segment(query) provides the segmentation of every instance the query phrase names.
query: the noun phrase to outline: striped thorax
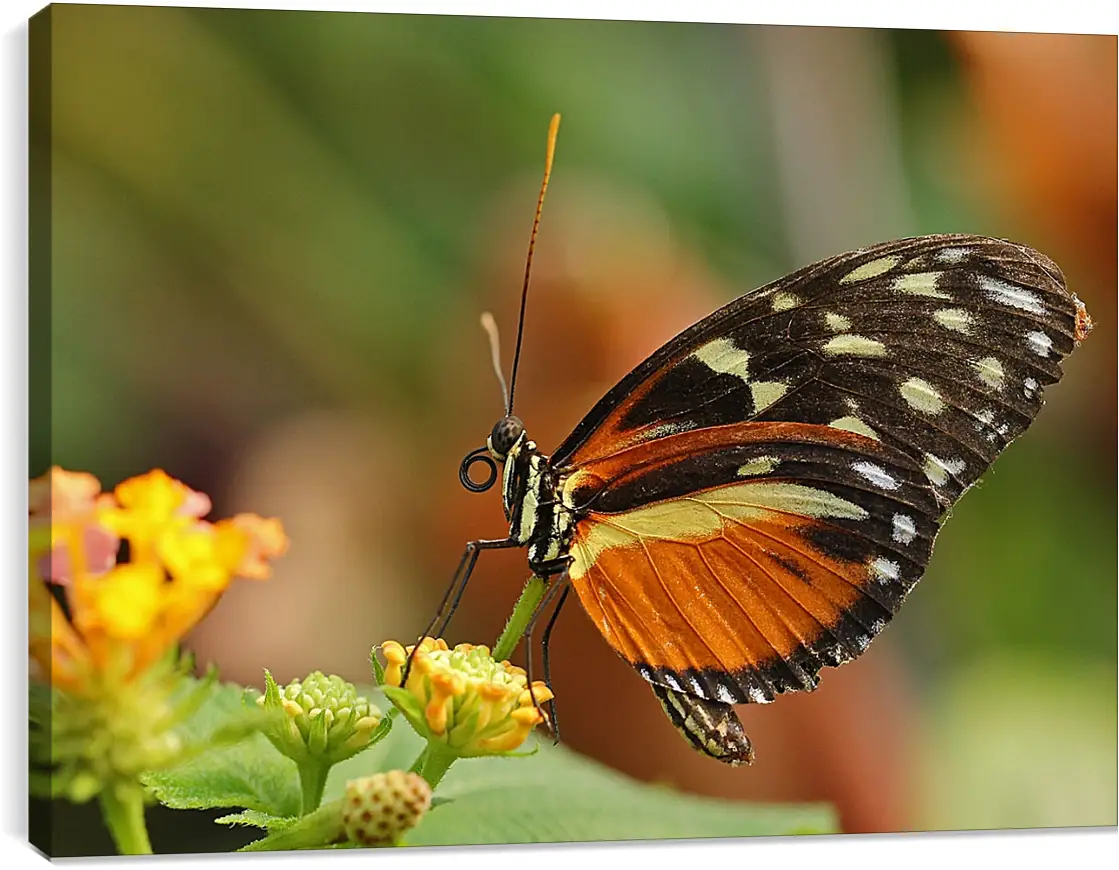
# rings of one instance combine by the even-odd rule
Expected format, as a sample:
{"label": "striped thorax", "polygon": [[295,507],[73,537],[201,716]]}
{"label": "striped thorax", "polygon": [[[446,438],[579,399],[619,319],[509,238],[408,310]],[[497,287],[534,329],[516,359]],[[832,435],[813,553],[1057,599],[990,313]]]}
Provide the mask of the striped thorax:
{"label": "striped thorax", "polygon": [[573,511],[562,503],[558,496],[560,485],[559,477],[545,456],[539,452],[536,443],[528,438],[521,422],[515,417],[507,416],[495,426],[486,444],[494,459],[503,464],[503,505],[506,517],[510,524],[510,536],[528,548],[528,562],[534,572],[547,574],[555,561],[569,551],[574,518]]}

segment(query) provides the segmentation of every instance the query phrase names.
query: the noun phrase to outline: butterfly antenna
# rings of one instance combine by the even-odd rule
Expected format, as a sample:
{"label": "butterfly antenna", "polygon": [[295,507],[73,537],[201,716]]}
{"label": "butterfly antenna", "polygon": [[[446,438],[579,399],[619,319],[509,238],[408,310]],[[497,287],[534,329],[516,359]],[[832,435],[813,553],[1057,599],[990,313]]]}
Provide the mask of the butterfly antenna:
{"label": "butterfly antenna", "polygon": [[515,383],[521,348],[529,279],[535,244],[546,191],[550,177],[561,116],[557,112],[551,119],[548,135],[544,174],[535,214],[528,250],[523,284],[515,352],[509,388],[507,406],[507,415],[512,414]]}
{"label": "butterfly antenna", "polygon": [[490,345],[493,368],[502,390],[503,398],[503,407],[509,408],[509,392],[501,369],[500,356],[500,345],[498,328],[494,318],[488,310],[481,315],[481,324],[488,336]]}

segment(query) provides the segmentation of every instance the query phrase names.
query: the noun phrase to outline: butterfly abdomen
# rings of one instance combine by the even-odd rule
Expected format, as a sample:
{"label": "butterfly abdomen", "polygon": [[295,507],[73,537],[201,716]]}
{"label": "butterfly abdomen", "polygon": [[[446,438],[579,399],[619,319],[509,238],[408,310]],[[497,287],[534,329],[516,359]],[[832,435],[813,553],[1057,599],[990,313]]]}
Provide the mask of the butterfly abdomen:
{"label": "butterfly abdomen", "polygon": [[752,763],[754,757],[751,744],[733,707],[728,704],[706,700],[651,682],[651,687],[670,721],[680,734],[696,749],[706,755],[733,766]]}

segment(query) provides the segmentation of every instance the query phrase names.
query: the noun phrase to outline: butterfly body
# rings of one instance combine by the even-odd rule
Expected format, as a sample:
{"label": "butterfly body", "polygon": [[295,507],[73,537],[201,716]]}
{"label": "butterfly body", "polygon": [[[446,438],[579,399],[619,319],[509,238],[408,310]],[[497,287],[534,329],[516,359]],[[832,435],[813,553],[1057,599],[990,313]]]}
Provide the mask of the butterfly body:
{"label": "butterfly body", "polygon": [[557,588],[571,588],[608,643],[647,680],[672,723],[697,750],[730,764],[749,762],[753,752],[732,705],[770,702],[780,693],[815,689],[820,669],[857,658],[898,610],[926,566],[947,510],[1040,411],[1042,390],[1061,379],[1061,361],[1090,330],[1090,319],[1053,262],[1026,246],[983,237],[941,235],[902,240],[832,257],[734,300],[669,341],[608,392],[549,458],[540,453],[519,419],[508,415],[496,424],[485,449],[503,468],[503,503],[510,526],[507,540],[474,543],[481,547],[526,546],[530,569]]}

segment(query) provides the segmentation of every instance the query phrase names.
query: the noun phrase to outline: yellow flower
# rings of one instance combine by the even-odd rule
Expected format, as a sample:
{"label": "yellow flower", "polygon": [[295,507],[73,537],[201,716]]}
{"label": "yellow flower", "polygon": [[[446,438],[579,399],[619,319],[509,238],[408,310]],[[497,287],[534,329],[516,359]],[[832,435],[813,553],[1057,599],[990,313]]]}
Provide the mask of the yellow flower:
{"label": "yellow flower", "polygon": [[554,697],[543,682],[535,681],[530,690],[524,670],[505,661],[496,663],[485,645],[460,644],[451,650],[443,639],[424,638],[413,658],[406,684],[401,688],[403,673],[413,647],[406,648],[394,641],[386,641],[381,648],[385,661],[385,692],[417,731],[431,741],[442,743],[460,758],[507,753],[521,746],[535,726],[547,720],[539,706]]}
{"label": "yellow flower", "polygon": [[[151,550],[165,533],[190,527],[199,515],[191,511],[193,490],[156,468],[146,474],[131,478],[118,485],[114,490],[115,502],[110,500],[102,502],[98,515],[99,523],[129,541],[135,561],[148,561],[155,557]],[[209,507],[207,498],[205,506],[207,512]]]}
{"label": "yellow flower", "polygon": [[[57,467],[30,484],[29,551],[31,558],[29,655],[58,690],[91,697],[138,677],[175,646],[213,606],[235,576],[243,572],[259,577],[267,573],[266,558],[281,553],[288,543],[279,521],[248,515],[211,524],[201,519],[210,509],[210,499],[158,470],[123,481],[109,497],[92,475],[69,472]],[[115,562],[120,538],[129,543],[130,562]],[[64,607],[48,590],[50,581],[63,593]],[[263,528],[269,537],[259,544]],[[111,559],[103,558],[111,544]]]}

